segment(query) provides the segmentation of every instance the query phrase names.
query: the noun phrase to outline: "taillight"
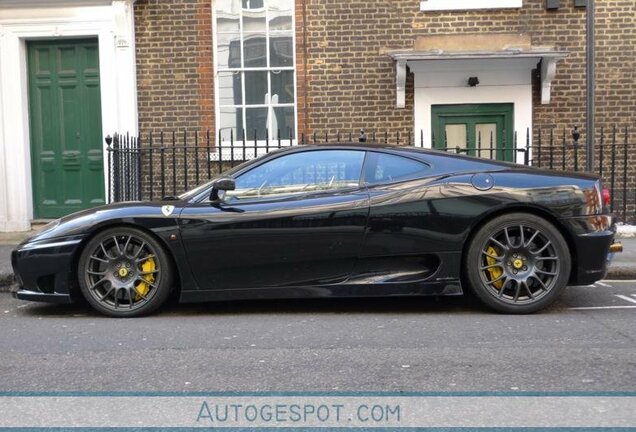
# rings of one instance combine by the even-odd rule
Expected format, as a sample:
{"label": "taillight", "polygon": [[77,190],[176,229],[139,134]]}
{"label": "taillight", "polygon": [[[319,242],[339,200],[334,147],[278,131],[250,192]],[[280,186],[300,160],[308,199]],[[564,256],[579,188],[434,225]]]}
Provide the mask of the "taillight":
{"label": "taillight", "polygon": [[601,193],[603,205],[608,207],[611,201],[611,194],[608,188],[603,188]]}

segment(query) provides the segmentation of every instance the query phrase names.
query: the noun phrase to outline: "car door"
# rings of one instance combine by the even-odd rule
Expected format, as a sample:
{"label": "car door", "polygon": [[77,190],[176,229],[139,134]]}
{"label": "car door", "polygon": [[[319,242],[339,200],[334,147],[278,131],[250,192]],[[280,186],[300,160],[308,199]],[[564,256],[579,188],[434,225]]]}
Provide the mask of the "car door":
{"label": "car door", "polygon": [[236,177],[236,191],[227,192],[222,201],[211,202],[207,199],[183,209],[180,219],[181,234],[191,268],[199,287],[205,290],[246,289],[291,286],[311,286],[338,282],[346,279],[352,271],[362,244],[369,210],[369,197],[360,180],[366,152],[361,150],[331,149],[309,149],[284,154],[254,167]]}
{"label": "car door", "polygon": [[439,185],[433,185],[436,177],[430,165],[420,160],[389,153],[370,151],[367,157],[364,176],[370,196],[370,210],[367,233],[363,249],[361,253],[361,258],[417,255],[442,250],[447,239],[437,234],[445,230],[444,225],[452,224],[452,221],[438,218],[435,206],[439,198]]}

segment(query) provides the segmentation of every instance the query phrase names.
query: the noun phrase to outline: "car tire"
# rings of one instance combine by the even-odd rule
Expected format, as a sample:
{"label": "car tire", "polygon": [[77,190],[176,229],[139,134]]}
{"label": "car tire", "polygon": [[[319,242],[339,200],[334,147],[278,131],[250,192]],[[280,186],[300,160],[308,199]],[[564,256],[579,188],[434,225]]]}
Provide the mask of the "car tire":
{"label": "car tire", "polygon": [[481,227],[471,239],[464,260],[465,278],[471,290],[483,304],[498,312],[512,314],[526,314],[540,311],[555,302],[563,292],[569,280],[571,269],[571,256],[567,242],[556,227],[546,220],[533,214],[521,213],[512,213],[493,218]]}
{"label": "car tire", "polygon": [[79,286],[84,297],[93,308],[102,314],[113,317],[135,317],[147,315],[155,311],[165,303],[169,296],[173,285],[171,262],[162,245],[151,235],[141,230],[130,227],[118,227],[99,232],[85,245],[80,256],[77,270]]}

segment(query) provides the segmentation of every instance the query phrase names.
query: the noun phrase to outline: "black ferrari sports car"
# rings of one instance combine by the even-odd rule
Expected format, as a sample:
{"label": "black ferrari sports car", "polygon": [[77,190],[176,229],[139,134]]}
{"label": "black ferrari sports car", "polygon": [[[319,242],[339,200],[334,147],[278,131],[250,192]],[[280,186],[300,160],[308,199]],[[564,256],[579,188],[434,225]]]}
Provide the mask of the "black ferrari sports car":
{"label": "black ferrari sports car", "polygon": [[12,263],[20,288],[14,295],[19,299],[66,303],[82,297],[99,312],[116,317],[129,317],[152,313],[176,290],[182,302],[269,298],[458,295],[469,289],[488,307],[503,313],[532,313],[553,303],[568,285],[591,284],[605,276],[609,251],[619,251],[620,245],[613,244],[615,229],[606,207],[608,196],[597,177],[581,174],[552,172],[512,164],[407,147],[354,144],[298,146],[276,151],[241,165],[215,179],[180,196],[158,202],[124,202],[79,212],[55,221],[13,250]]}

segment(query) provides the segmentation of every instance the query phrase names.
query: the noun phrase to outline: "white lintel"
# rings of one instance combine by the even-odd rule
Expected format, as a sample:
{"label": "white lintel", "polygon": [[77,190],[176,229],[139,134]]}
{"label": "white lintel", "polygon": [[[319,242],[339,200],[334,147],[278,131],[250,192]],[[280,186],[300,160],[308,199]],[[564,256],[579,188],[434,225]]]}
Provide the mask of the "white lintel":
{"label": "white lintel", "polygon": [[528,72],[533,69],[540,66],[542,90],[541,104],[550,104],[552,83],[556,73],[557,62],[567,56],[567,52],[540,48],[531,50],[511,49],[500,51],[468,52],[452,52],[439,50],[425,51],[405,50],[388,53],[396,62],[396,108],[405,108],[406,93],[406,66],[413,66],[427,62],[433,61],[437,62],[442,61],[456,62],[458,60],[478,60],[482,61],[495,60],[506,60],[513,61],[518,60],[529,68]]}

